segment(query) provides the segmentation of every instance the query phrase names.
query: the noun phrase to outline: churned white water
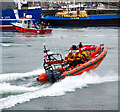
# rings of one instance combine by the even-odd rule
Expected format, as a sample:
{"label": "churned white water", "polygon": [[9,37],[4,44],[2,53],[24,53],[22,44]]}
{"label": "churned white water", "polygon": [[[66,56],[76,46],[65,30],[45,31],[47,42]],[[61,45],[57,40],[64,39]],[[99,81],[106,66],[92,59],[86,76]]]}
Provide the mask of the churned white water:
{"label": "churned white water", "polygon": [[[92,84],[98,84],[105,83],[109,82],[118,81],[117,73],[114,73],[113,71],[109,71],[106,75],[105,73],[104,76],[101,76],[93,71],[91,71],[88,73],[86,73],[86,72],[81,75],[72,77],[68,77],[58,82],[51,85],[52,84],[45,84],[42,86],[38,85],[34,87],[26,87],[28,86],[24,84],[24,86],[16,85],[12,85],[8,82],[10,81],[20,79],[24,77],[29,77],[32,76],[32,75],[29,76],[29,74],[33,74],[33,76],[36,74],[38,74],[38,70],[27,73],[24,73],[9,74],[8,77],[6,76],[6,81],[5,79],[3,83],[3,81],[1,82],[0,80],[0,94],[10,93],[14,94],[0,99],[0,109],[8,108],[16,105],[17,104],[25,102],[35,98],[43,97],[48,96],[56,96],[65,95],[66,92],[76,91],[74,90],[77,88],[83,89],[84,87],[88,87]],[[8,79],[9,79],[9,75],[11,75],[12,78],[10,80],[7,80]],[[23,81],[27,81],[30,79],[27,79]],[[114,74],[115,75],[110,75],[110,74]],[[4,75],[4,74],[1,75],[5,76]],[[39,72],[40,74],[40,69]],[[41,72],[42,74],[42,69]],[[35,79],[34,81],[36,81]],[[17,78],[14,78],[15,77]],[[17,94],[18,93],[20,94]]]}
{"label": "churned white water", "polygon": [[[36,99],[43,97],[52,96],[59,96],[64,95],[64,96],[69,92],[74,95],[74,93],[78,87],[81,91],[85,89],[83,88],[90,88],[93,85],[98,85],[98,86],[105,83],[111,84],[118,81],[118,28],[108,27],[89,27],[87,28],[57,28],[53,29],[53,30],[52,34],[39,35],[29,34],[17,32],[0,32],[0,35],[2,35],[0,42],[0,48],[2,48],[2,72],[0,75],[0,95],[2,96],[0,99],[0,109],[7,109],[13,107],[17,104],[19,104]],[[53,84],[47,83],[49,82],[43,83],[41,83],[35,80],[41,74],[45,72],[42,65],[43,65],[43,59],[44,55],[43,50],[43,43],[45,43],[47,48],[48,49],[49,49],[55,53],[59,53],[63,55],[63,57],[67,54],[71,45],[77,45],[80,41],[84,44],[91,44],[96,45],[105,44],[107,47],[107,54],[103,61],[102,62],[98,67],[98,68],[92,71],[83,73],[84,74],[72,77],[68,77]],[[111,102],[106,102],[109,103],[114,102],[114,104],[112,108],[114,108],[117,102],[117,93],[113,100],[111,96]],[[104,96],[104,101],[109,96]],[[103,101],[95,101],[98,102],[105,102]],[[83,99],[82,103],[85,104]],[[111,91],[114,93],[115,95],[115,91]],[[87,92],[89,93],[89,89],[88,90]],[[64,107],[61,108],[65,109]]]}

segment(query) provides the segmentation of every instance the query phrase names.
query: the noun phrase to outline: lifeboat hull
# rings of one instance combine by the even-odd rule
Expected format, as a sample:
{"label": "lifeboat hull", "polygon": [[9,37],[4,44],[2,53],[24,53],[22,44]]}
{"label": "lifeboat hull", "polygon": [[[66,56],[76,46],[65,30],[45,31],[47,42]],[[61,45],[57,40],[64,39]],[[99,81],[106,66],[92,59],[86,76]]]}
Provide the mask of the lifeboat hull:
{"label": "lifeboat hull", "polygon": [[[100,46],[95,49],[90,51],[89,54],[89,58],[91,59],[83,64],[79,64],[74,68],[68,71],[64,71],[59,77],[61,79],[63,79],[69,76],[73,76],[80,75],[84,72],[94,69],[98,67],[105,57],[107,53],[107,49],[106,46],[101,44]],[[47,74],[45,73],[43,74],[42,74],[39,76],[38,76],[37,80],[41,82],[43,82],[48,81]],[[58,68],[61,69],[62,71],[62,68]]]}
{"label": "lifeboat hull", "polygon": [[[82,51],[83,49],[84,51],[93,50],[97,48],[97,46],[95,45],[83,45],[83,47],[82,48],[76,47],[76,50]],[[69,50],[74,50],[71,46]]]}
{"label": "lifeboat hull", "polygon": [[21,32],[25,32],[38,34],[42,34],[51,33],[52,31],[52,29],[47,29],[43,30],[32,28],[24,28],[16,26],[12,26],[18,31]]}

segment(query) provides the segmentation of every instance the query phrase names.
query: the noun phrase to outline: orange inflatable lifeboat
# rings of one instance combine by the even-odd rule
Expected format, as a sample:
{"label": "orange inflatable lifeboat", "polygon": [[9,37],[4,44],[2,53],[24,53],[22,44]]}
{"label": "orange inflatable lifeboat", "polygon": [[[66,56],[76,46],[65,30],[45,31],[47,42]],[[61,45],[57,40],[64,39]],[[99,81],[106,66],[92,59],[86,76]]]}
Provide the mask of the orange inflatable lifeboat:
{"label": "orange inflatable lifeboat", "polygon": [[[47,53],[50,51],[46,50],[46,48],[44,45],[44,50],[45,48],[44,52],[46,53],[44,60],[44,64],[43,65],[46,72],[37,77],[37,80],[41,82],[49,81],[49,82],[53,83],[65,78],[71,76],[79,75],[86,71],[88,71],[94,69],[99,66],[102,61],[105,57],[107,53],[107,49],[105,45],[103,44],[101,44],[101,45],[97,47],[93,50],[87,51],[83,51],[86,52],[88,54],[89,60],[85,61],[87,62],[81,63],[80,63],[74,66],[70,66],[66,61],[64,58],[63,60],[61,54],[59,54]],[[61,58],[59,59],[58,59],[54,56],[58,56]],[[56,68],[56,65],[59,65],[59,67],[57,66]]]}

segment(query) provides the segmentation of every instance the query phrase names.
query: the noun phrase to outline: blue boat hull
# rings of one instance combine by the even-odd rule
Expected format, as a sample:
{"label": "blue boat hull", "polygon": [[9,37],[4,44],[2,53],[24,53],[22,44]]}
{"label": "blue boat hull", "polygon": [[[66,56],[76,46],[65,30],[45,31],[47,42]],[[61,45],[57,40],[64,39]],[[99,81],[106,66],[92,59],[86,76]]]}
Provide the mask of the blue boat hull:
{"label": "blue boat hull", "polygon": [[120,15],[93,15],[95,16],[81,17],[61,17],[49,16],[41,17],[41,21],[42,20],[48,23],[49,23],[54,27],[61,27],[59,26],[64,27],[80,27],[95,26],[120,26]]}
{"label": "blue boat hull", "polygon": [[41,23],[40,22],[41,15],[42,9],[40,8],[36,9],[24,9],[18,10],[20,9],[12,10],[0,10],[0,29],[2,30],[6,29],[4,30],[11,29],[13,28],[11,24],[11,22],[15,22],[18,20],[16,19],[23,18],[25,13],[25,15],[32,15],[32,19],[34,19],[34,23],[37,22]]}

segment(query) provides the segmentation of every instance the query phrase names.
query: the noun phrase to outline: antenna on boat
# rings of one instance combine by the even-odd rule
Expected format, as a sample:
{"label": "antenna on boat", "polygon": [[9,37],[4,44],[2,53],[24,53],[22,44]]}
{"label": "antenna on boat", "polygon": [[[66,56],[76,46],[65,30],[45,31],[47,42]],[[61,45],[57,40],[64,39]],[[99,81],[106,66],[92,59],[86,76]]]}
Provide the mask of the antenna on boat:
{"label": "antenna on boat", "polygon": [[45,44],[43,44],[43,49],[45,54],[46,52],[46,55],[49,50],[47,50]]}

